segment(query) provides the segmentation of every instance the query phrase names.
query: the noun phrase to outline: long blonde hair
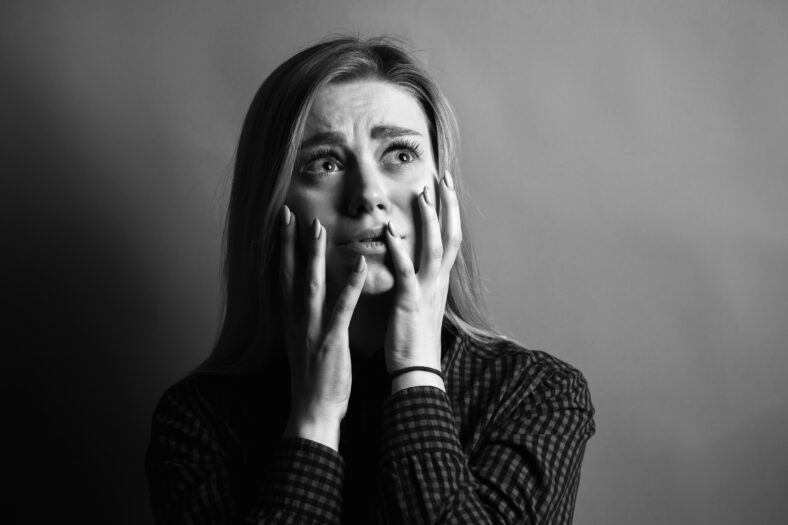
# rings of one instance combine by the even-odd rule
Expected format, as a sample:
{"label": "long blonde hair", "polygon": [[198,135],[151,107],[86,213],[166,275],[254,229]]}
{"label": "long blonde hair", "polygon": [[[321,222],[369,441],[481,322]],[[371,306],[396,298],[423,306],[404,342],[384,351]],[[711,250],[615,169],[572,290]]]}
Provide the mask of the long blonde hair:
{"label": "long blonde hair", "polygon": [[222,327],[212,353],[197,370],[251,373],[269,358],[284,350],[280,313],[278,214],[285,201],[308,114],[319,90],[330,83],[366,78],[373,78],[394,84],[412,94],[421,106],[427,118],[438,174],[448,169],[454,178],[462,216],[463,242],[451,274],[443,326],[478,340],[497,338],[485,308],[476,261],[463,208],[463,186],[457,159],[459,135],[456,117],[446,98],[419,64],[394,40],[382,37],[364,40],[352,36],[328,40],[303,50],[279,66],[263,83],[255,95],[245,119],[237,151],[225,233],[225,295]]}

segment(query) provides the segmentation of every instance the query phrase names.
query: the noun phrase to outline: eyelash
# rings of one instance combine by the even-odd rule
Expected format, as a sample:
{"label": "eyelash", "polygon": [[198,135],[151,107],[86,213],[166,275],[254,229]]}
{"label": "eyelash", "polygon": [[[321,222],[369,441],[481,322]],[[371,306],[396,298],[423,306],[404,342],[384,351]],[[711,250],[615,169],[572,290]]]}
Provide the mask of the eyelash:
{"label": "eyelash", "polygon": [[320,147],[310,153],[301,163],[301,169],[302,169],[313,162],[322,158],[330,157],[336,159],[338,157],[335,151],[330,148],[324,147]]}
{"label": "eyelash", "polygon": [[[412,151],[416,159],[421,159],[423,152],[422,147],[417,141],[406,139],[397,139],[390,144],[383,153],[386,154],[401,149],[406,149]],[[311,152],[301,163],[301,169],[315,161],[320,159],[329,157],[339,160],[337,152],[333,149],[326,147],[319,147]]]}
{"label": "eyelash", "polygon": [[422,147],[417,141],[405,139],[397,139],[388,146],[384,153],[388,153],[400,149],[408,149],[412,151],[417,159],[422,157]]}

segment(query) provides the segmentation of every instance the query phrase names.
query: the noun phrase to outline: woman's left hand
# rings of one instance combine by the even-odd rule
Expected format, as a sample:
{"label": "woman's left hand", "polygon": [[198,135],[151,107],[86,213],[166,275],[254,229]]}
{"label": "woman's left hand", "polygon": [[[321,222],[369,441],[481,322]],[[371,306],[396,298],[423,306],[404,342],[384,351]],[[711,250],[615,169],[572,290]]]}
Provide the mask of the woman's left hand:
{"label": "woman's left hand", "polygon": [[448,292],[450,272],[460,247],[462,239],[459,208],[451,174],[447,171],[439,184],[440,214],[436,213],[435,198],[430,196],[430,188],[426,187],[418,197],[422,228],[422,242],[418,273],[394,227],[390,222],[386,238],[393,262],[397,286],[389,320],[385,342],[386,367],[390,373],[406,367],[425,366],[441,370],[441,330]]}

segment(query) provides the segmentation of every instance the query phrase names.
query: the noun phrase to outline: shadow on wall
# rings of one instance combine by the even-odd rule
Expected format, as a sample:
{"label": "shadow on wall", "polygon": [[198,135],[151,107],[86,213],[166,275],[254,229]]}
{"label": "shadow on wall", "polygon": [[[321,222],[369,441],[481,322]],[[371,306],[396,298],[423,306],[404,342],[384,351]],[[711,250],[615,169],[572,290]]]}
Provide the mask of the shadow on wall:
{"label": "shadow on wall", "polygon": [[[18,101],[5,125],[7,155],[3,155],[4,178],[2,192],[8,202],[3,207],[4,296],[9,318],[10,345],[4,349],[12,364],[5,369],[4,387],[11,417],[5,417],[12,438],[10,488],[12,523],[34,523],[70,521],[116,523],[144,523],[150,520],[147,508],[136,503],[146,498],[141,459],[131,462],[127,456],[140,453],[139,437],[129,430],[129,420],[146,427],[150,412],[135,399],[145,391],[139,380],[145,371],[135,367],[133,355],[144,348],[144,337],[156,329],[156,312],[149,275],[124,228],[113,216],[112,203],[102,196],[100,182],[110,180],[93,161],[92,145],[76,142],[80,123],[60,119],[52,98],[20,87],[11,99]],[[124,509],[123,501],[135,502]]]}

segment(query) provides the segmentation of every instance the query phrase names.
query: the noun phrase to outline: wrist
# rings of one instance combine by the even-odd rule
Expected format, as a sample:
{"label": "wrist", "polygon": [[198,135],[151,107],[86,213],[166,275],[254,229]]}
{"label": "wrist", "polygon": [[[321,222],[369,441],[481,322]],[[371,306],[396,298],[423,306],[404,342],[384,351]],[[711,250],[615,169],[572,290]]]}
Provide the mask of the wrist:
{"label": "wrist", "polygon": [[415,370],[404,373],[393,378],[391,385],[391,395],[403,389],[419,386],[430,386],[438,388],[445,392],[446,390],[444,381],[440,376],[434,373],[419,370]]}
{"label": "wrist", "polygon": [[286,425],[283,437],[292,437],[305,439],[317,442],[330,448],[338,452],[339,448],[340,425],[340,421],[331,419],[323,419],[297,418],[291,417]]}

